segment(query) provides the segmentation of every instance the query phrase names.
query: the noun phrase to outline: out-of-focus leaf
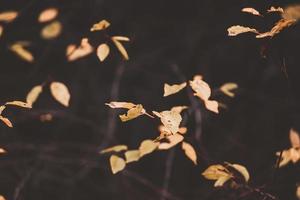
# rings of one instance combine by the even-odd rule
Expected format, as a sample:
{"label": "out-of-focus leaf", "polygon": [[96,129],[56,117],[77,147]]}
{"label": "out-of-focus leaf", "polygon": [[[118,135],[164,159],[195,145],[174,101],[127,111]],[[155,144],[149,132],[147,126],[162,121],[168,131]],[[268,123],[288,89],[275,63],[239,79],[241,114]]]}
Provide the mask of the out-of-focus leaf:
{"label": "out-of-focus leaf", "polygon": [[205,103],[206,110],[207,109],[213,112],[218,114],[219,113],[218,106],[218,102],[213,100],[207,100],[203,103]]}
{"label": "out-of-focus leaf", "polygon": [[70,94],[68,89],[66,85],[60,82],[52,82],[50,86],[50,90],[52,95],[58,102],[67,107],[69,106],[69,103],[71,95]]}
{"label": "out-of-focus leaf", "polygon": [[58,14],[58,9],[56,8],[48,8],[44,10],[40,13],[40,14],[38,18],[38,21],[41,23],[47,22],[52,20],[56,18]]}
{"label": "out-of-focus leaf", "polygon": [[296,20],[296,21],[300,19],[300,4],[294,4],[296,5],[291,5],[284,8],[284,12],[282,14],[282,18],[288,20]]}
{"label": "out-of-focus leaf", "polygon": [[175,133],[177,134],[170,135],[165,138],[170,142],[163,142],[159,144],[158,149],[161,150],[165,150],[169,149],[173,147],[182,141],[183,141],[184,137],[182,135]]}
{"label": "out-of-focus leaf", "polygon": [[32,106],[35,102],[43,90],[43,87],[40,85],[36,85],[38,86],[34,86],[27,95],[26,100],[27,103]]}
{"label": "out-of-focus leaf", "polygon": [[4,122],[8,127],[12,128],[13,126],[9,119],[2,116],[0,116],[0,120]]}
{"label": "out-of-focus leaf", "polygon": [[118,145],[108,148],[105,149],[99,152],[102,154],[105,153],[114,152],[118,152],[127,150],[129,148],[125,145]]}
{"label": "out-of-focus leaf", "polygon": [[4,30],[3,26],[0,25],[0,38],[2,35]]}
{"label": "out-of-focus leaf", "polygon": [[153,111],[154,114],[161,119],[162,124],[170,131],[174,134],[178,132],[180,123],[181,123],[182,119],[181,115],[178,112],[174,111],[163,111],[159,113],[160,112]]}
{"label": "out-of-focus leaf", "polygon": [[290,132],[289,135],[292,148],[300,148],[300,139],[299,134],[296,130],[292,128],[291,130],[290,128]]}
{"label": "out-of-focus leaf", "polygon": [[[0,148],[0,154],[2,154],[6,153],[6,150],[2,148]],[[0,199],[1,200],[1,197]]]}
{"label": "out-of-focus leaf", "polygon": [[171,110],[172,111],[176,111],[174,112],[180,113],[184,110],[188,108],[187,106],[174,106],[176,107],[172,107]]}
{"label": "out-of-focus leaf", "polygon": [[5,196],[0,195],[0,200],[7,200],[3,197]]}
{"label": "out-of-focus leaf", "polygon": [[81,41],[81,45],[80,46],[76,48],[76,46],[72,45],[67,47],[67,53],[68,61],[74,61],[81,58],[86,56],[92,53],[93,52],[93,48],[89,43],[88,39],[87,38],[83,38]]}
{"label": "out-of-focus leaf", "polygon": [[298,185],[296,191],[296,196],[298,199],[299,200],[300,200],[300,185]]}
{"label": "out-of-focus leaf", "polygon": [[185,81],[184,83],[178,84],[170,85],[166,83],[164,85],[164,97],[174,94],[178,93],[180,91],[184,88],[185,88],[187,84],[186,83]]}
{"label": "out-of-focus leaf", "polygon": [[243,12],[249,13],[257,16],[262,16],[259,12],[258,10],[257,12],[257,10],[253,8],[247,7],[248,8],[243,8],[242,11]]}
{"label": "out-of-focus leaf", "polygon": [[15,20],[18,15],[18,12],[14,11],[6,11],[1,13],[0,14],[0,22],[4,22],[8,23],[13,21],[14,20]]}
{"label": "out-of-focus leaf", "polygon": [[125,160],[122,158],[115,155],[112,155],[110,158],[110,162],[112,173],[115,174],[121,171],[125,168],[126,164]]}
{"label": "out-of-focus leaf", "polygon": [[1,105],[0,108],[0,115],[2,115],[3,110],[7,107],[5,105]]}
{"label": "out-of-focus leaf", "polygon": [[32,108],[30,104],[25,102],[19,101],[13,101],[9,102],[6,102],[5,105],[10,105],[22,107],[27,108]]}
{"label": "out-of-focus leaf", "polygon": [[60,34],[62,30],[62,24],[58,21],[54,21],[47,25],[42,29],[41,34],[42,38],[47,39],[51,39],[55,38],[60,35]]}
{"label": "out-of-focus leaf", "polygon": [[229,37],[230,36],[236,36],[240,34],[250,32],[258,34],[260,33],[255,29],[251,28],[238,25],[233,25],[235,26],[232,26],[227,29]]}
{"label": "out-of-focus leaf", "polygon": [[151,140],[144,140],[140,145],[139,149],[140,153],[140,157],[143,157],[144,155],[152,153],[158,146],[158,143],[156,143]]}
{"label": "out-of-focus leaf", "polygon": [[127,42],[131,40],[127,37],[125,36],[113,36],[112,39],[120,41],[127,41]]}
{"label": "out-of-focus leaf", "polygon": [[125,152],[126,163],[134,162],[139,160],[141,156],[140,155],[140,151],[138,150],[130,150]]}
{"label": "out-of-focus leaf", "polygon": [[129,57],[127,52],[125,48],[122,44],[123,43],[118,42],[120,41],[115,39],[116,38],[111,38],[113,42],[121,54],[125,60],[129,60]]}
{"label": "out-of-focus leaf", "polygon": [[272,12],[276,12],[283,13],[284,12],[283,8],[279,7],[276,8],[272,6],[271,8],[267,10],[268,13]]}
{"label": "out-of-focus leaf", "polygon": [[25,46],[23,42],[16,42],[16,43],[10,46],[10,50],[14,52],[22,59],[29,62],[33,62],[34,60],[34,59],[33,55],[29,51],[25,49]]}
{"label": "out-of-focus leaf", "polygon": [[196,152],[191,144],[190,144],[186,142],[182,142],[182,148],[184,151],[186,156],[196,165],[197,163],[197,156]]}
{"label": "out-of-focus leaf", "polygon": [[272,37],[278,34],[284,29],[296,23],[296,20],[294,19],[282,19],[280,20],[279,20],[271,30],[267,32],[258,34],[257,36],[256,34],[256,38],[259,38]]}
{"label": "out-of-focus leaf", "polygon": [[97,49],[97,55],[99,59],[101,62],[104,61],[109,54],[110,50],[109,46],[105,43],[104,43],[100,45],[99,45]]}
{"label": "out-of-focus leaf", "polygon": [[234,97],[236,95],[231,91],[237,89],[238,87],[239,86],[235,83],[226,83],[224,84],[220,87],[220,90],[225,94],[230,97]]}
{"label": "out-of-focus leaf", "polygon": [[109,22],[105,20],[102,20],[98,22],[99,23],[94,24],[90,30],[90,31],[94,32],[92,31],[98,31],[103,30],[109,27],[110,25],[110,23]]}

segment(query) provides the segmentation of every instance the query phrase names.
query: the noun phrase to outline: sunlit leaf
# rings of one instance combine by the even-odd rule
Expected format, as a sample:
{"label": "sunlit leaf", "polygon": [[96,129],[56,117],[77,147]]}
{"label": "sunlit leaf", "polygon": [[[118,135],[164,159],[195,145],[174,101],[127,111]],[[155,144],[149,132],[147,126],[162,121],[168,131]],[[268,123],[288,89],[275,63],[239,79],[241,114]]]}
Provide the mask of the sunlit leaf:
{"label": "sunlit leaf", "polygon": [[256,34],[256,38],[259,38],[272,37],[278,34],[284,29],[296,23],[296,20],[294,19],[282,19],[280,20],[279,20],[271,30],[267,32],[258,34],[257,36]]}
{"label": "sunlit leaf", "polygon": [[182,141],[183,141],[184,137],[182,135],[175,133],[177,134],[170,135],[165,138],[170,142],[163,142],[159,144],[158,149],[161,150],[165,150],[169,149],[173,147]]}
{"label": "sunlit leaf", "polygon": [[7,200],[3,197],[5,196],[0,195],[0,200]]}
{"label": "sunlit leaf", "polygon": [[189,82],[191,87],[194,91],[195,92],[194,95],[199,97],[201,99],[205,101],[208,100],[211,95],[211,90],[209,86],[206,82],[202,80],[202,76],[198,75],[197,75],[195,76],[194,76],[193,80]]}
{"label": "sunlit leaf", "polygon": [[257,16],[262,16],[256,9],[247,7],[248,8],[243,8],[242,11],[243,12],[249,13]]}
{"label": "sunlit leaf", "polygon": [[70,94],[68,89],[66,85],[60,82],[52,82],[50,85],[50,90],[52,95],[58,102],[67,107],[69,106],[69,103],[71,95]]}
{"label": "sunlit leaf", "polygon": [[41,34],[42,38],[47,39],[51,39],[55,38],[60,35],[60,34],[62,30],[62,24],[58,21],[54,21],[47,25],[42,29]]}
{"label": "sunlit leaf", "polygon": [[121,108],[130,109],[136,106],[137,105],[129,102],[111,102],[109,103],[105,103],[105,105],[107,105],[112,108]]}
{"label": "sunlit leaf", "polygon": [[109,54],[110,50],[109,46],[107,44],[103,43],[104,44],[99,45],[97,49],[97,55],[99,59],[101,62],[104,61]]}
{"label": "sunlit leaf", "polygon": [[174,112],[180,113],[184,110],[185,110],[189,107],[185,106],[174,106],[176,107],[172,107],[171,110],[172,111],[176,111]]}
{"label": "sunlit leaf", "polygon": [[219,113],[218,106],[219,108],[218,103],[219,102],[212,100],[207,100],[204,102],[206,109],[207,109],[215,113]]}
{"label": "sunlit leaf", "polygon": [[179,84],[170,85],[166,83],[164,85],[164,97],[174,94],[178,93],[181,90],[186,87],[187,83],[186,85],[186,82]]}
{"label": "sunlit leaf", "polygon": [[25,49],[24,43],[20,42],[16,42],[16,43],[10,46],[10,50],[14,52],[22,59],[29,62],[33,62],[34,60],[34,59],[33,55],[29,51]]}
{"label": "sunlit leaf", "polygon": [[234,97],[236,95],[231,91],[237,89],[238,87],[239,86],[235,83],[226,83],[224,84],[220,87],[220,90],[225,94],[230,97]]}
{"label": "sunlit leaf", "polygon": [[4,122],[8,127],[12,128],[13,126],[9,119],[2,116],[0,116],[0,120]]}
{"label": "sunlit leaf", "polygon": [[[0,148],[0,154],[2,154],[6,153],[6,150],[2,148]],[[0,200],[1,200],[1,196],[0,195]]]}
{"label": "sunlit leaf", "polygon": [[225,182],[226,182],[232,178],[231,176],[223,176],[218,179],[216,181],[214,185],[214,187],[219,187],[223,186]]}
{"label": "sunlit leaf", "polygon": [[139,160],[141,156],[140,155],[140,151],[138,150],[130,150],[125,152],[126,163],[134,162]]}
{"label": "sunlit leaf", "polygon": [[52,20],[56,18],[58,14],[58,9],[56,8],[50,8],[43,10],[40,14],[38,18],[38,21],[41,23],[47,22]]}
{"label": "sunlit leaf", "polygon": [[278,12],[283,13],[284,12],[283,8],[279,7],[276,8],[272,6],[271,8],[266,11],[270,13],[271,12]]}
{"label": "sunlit leaf", "polygon": [[142,105],[140,104],[136,105],[136,106],[132,108],[127,111],[127,114],[119,115],[120,118],[122,122],[125,122],[136,118],[146,113],[145,112],[145,111]]}
{"label": "sunlit leaf", "polygon": [[109,148],[103,149],[105,150],[100,151],[101,154],[111,152],[118,152],[127,150],[129,148],[125,145],[117,145]]}
{"label": "sunlit leaf", "polygon": [[186,142],[182,142],[182,148],[184,151],[186,156],[195,164],[197,164],[197,156],[196,152],[191,144],[190,144]]}
{"label": "sunlit leaf", "polygon": [[121,43],[117,40],[114,38],[112,38],[112,40],[115,45],[125,60],[129,60],[129,57],[127,52],[125,48],[122,44],[123,43]]}
{"label": "sunlit leaf", "polygon": [[236,36],[240,34],[250,32],[258,34],[259,32],[255,29],[251,28],[238,25],[233,25],[235,26],[232,26],[227,29],[229,37],[230,36]]}
{"label": "sunlit leaf", "polygon": [[1,105],[0,108],[0,115],[1,115],[3,111],[6,107],[5,105]]}
{"label": "sunlit leaf", "polygon": [[291,5],[284,8],[284,12],[282,14],[282,18],[288,20],[296,20],[296,21],[300,19],[300,4],[293,4],[295,5]]}
{"label": "sunlit leaf", "polygon": [[18,101],[13,101],[9,102],[6,102],[5,105],[10,105],[22,107],[27,108],[32,108],[30,104],[26,102]]}
{"label": "sunlit leaf", "polygon": [[103,30],[109,27],[110,25],[110,23],[109,22],[105,20],[101,20],[101,21],[93,25],[91,29],[89,30],[92,31],[98,31]]}
{"label": "sunlit leaf", "polygon": [[300,148],[300,139],[299,134],[296,130],[292,128],[291,130],[290,128],[290,133],[289,135],[292,148]]}
{"label": "sunlit leaf", "polygon": [[174,134],[178,132],[180,123],[181,123],[182,119],[181,115],[178,112],[174,111],[165,111],[158,113],[160,112],[153,111],[154,114],[161,119],[162,124],[169,130]]}
{"label": "sunlit leaf", "polygon": [[127,42],[131,40],[127,37],[123,36],[113,36],[112,39],[120,41],[127,41]]}
{"label": "sunlit leaf", "polygon": [[42,91],[43,91],[43,87],[40,85],[36,85],[38,86],[34,86],[27,95],[26,100],[27,103],[32,106],[38,98]]}
{"label": "sunlit leaf", "polygon": [[216,165],[212,165],[207,168],[202,174],[206,179],[211,180],[216,180],[222,177],[231,176],[231,174],[228,169],[227,169],[223,166],[218,164]]}
{"label": "sunlit leaf", "polygon": [[1,13],[0,14],[0,22],[4,22],[8,23],[13,21],[18,15],[19,14],[15,11],[6,11]]}
{"label": "sunlit leaf", "polygon": [[144,140],[140,145],[139,149],[140,153],[140,157],[144,156],[144,155],[152,153],[158,146],[159,145],[151,140]]}
{"label": "sunlit leaf", "polygon": [[81,58],[86,56],[92,53],[93,52],[93,48],[89,43],[88,39],[87,38],[83,38],[81,41],[81,45],[80,46],[76,48],[76,46],[72,45],[72,44],[67,47],[67,55],[68,61],[74,61]]}
{"label": "sunlit leaf", "polygon": [[250,176],[248,170],[247,171],[246,167],[243,166],[238,164],[230,164],[231,168],[232,167],[240,173],[244,178],[246,182],[248,182],[250,178]]}
{"label": "sunlit leaf", "polygon": [[115,174],[121,171],[125,168],[126,164],[125,160],[122,158],[115,155],[112,155],[110,158],[110,162],[112,173]]}

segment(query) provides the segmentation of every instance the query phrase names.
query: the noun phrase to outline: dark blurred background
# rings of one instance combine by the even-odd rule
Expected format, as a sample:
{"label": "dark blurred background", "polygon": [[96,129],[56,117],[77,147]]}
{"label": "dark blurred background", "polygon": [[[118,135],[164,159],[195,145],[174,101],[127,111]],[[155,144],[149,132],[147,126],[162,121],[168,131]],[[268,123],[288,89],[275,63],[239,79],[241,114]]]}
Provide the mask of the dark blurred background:
{"label": "dark blurred background", "polygon": [[[71,1],[55,0],[31,1],[13,0],[0,0],[0,11],[17,10],[21,14],[14,22],[5,26],[5,33],[0,39],[1,91],[0,96],[1,103],[11,100],[23,100],[34,85],[55,80],[65,83],[70,90],[71,96],[70,108],[65,108],[55,101],[48,90],[44,91],[32,110],[10,108],[4,112],[16,126],[11,129],[2,124],[0,128],[0,146],[9,152],[0,156],[0,194],[11,200],[88,200],[112,199],[121,200],[160,199],[215,200],[224,199],[264,199],[257,194],[239,198],[240,192],[227,188],[214,188],[212,182],[204,179],[201,174],[208,165],[226,161],[246,165],[251,175],[250,186],[272,194],[282,200],[293,200],[300,172],[299,164],[291,164],[279,170],[275,170],[276,152],[289,147],[288,131],[292,127],[300,130],[300,119],[299,64],[300,24],[287,29],[272,39],[255,39],[254,34],[245,34],[235,37],[227,37],[227,28],[237,24],[256,27],[262,30],[269,30],[280,17],[276,14],[270,14],[263,18],[240,12],[243,7],[253,7],[263,13],[272,6],[285,6],[299,1],[244,1],[233,0],[225,1],[207,0],[173,1],[169,0],[155,1],[127,0],[81,0]],[[157,137],[159,121],[141,117],[126,123],[121,123],[118,117],[119,112],[108,108],[103,104],[112,100],[141,103],[149,110],[165,110],[177,105],[194,105],[184,115],[184,120],[189,130],[186,139],[196,147],[199,165],[195,166],[185,157],[179,146],[167,151],[156,152],[130,165],[122,172],[112,176],[109,165],[109,155],[99,155],[98,150],[117,144],[124,144],[136,149],[142,140]],[[100,63],[95,53],[74,62],[67,62],[65,55],[66,46],[71,43],[79,43],[82,37],[89,37],[94,47],[102,41],[101,33],[89,33],[91,25],[105,18],[112,24],[108,31],[112,35],[130,36],[131,42],[126,45],[131,59],[127,62],[123,61],[118,51],[114,47],[106,62]],[[192,79],[194,74],[202,74],[207,82],[214,88],[213,98],[227,106],[217,115],[205,110],[200,101],[192,101],[185,91],[163,99],[163,86],[165,82],[172,84]],[[57,39],[45,40],[40,37],[40,30],[44,25],[37,22],[38,14],[47,7],[59,8],[58,20],[63,24],[63,32]],[[32,41],[30,48],[36,58],[33,64],[24,62],[8,49],[9,44],[22,40]],[[225,82],[236,82],[239,86],[234,99],[221,94],[218,88]],[[40,116],[49,113],[54,117],[51,121],[41,122]]]}

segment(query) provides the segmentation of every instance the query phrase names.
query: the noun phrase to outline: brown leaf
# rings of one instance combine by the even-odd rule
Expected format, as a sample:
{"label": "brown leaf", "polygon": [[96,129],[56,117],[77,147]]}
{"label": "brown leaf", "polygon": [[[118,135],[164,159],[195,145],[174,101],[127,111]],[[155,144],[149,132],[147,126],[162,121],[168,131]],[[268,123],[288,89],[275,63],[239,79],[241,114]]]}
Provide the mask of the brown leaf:
{"label": "brown leaf", "polygon": [[6,11],[1,13],[0,14],[0,22],[4,22],[8,23],[13,21],[18,15],[19,14],[15,11]]}
{"label": "brown leaf", "polygon": [[9,102],[6,102],[5,105],[10,105],[17,106],[25,108],[32,108],[31,105],[25,102],[19,101],[13,101]]}
{"label": "brown leaf", "polygon": [[40,14],[38,18],[38,21],[41,23],[47,22],[52,20],[56,18],[58,14],[58,9],[56,8],[48,8],[44,10],[40,13]]}
{"label": "brown leaf", "polygon": [[109,46],[107,44],[103,43],[104,44],[99,45],[97,49],[97,55],[99,59],[101,62],[104,61],[109,54],[110,50]]}
{"label": "brown leaf", "polygon": [[292,148],[300,148],[300,139],[299,134],[296,130],[292,128],[291,130],[290,128],[290,133],[289,135]]}
{"label": "brown leaf", "polygon": [[50,86],[50,90],[52,95],[58,102],[67,107],[69,106],[70,97],[71,97],[68,89],[66,85],[60,82],[52,82]]}
{"label": "brown leaf", "polygon": [[98,31],[103,30],[109,27],[110,25],[110,23],[109,22],[105,20],[101,20],[101,21],[93,25],[91,29],[89,30],[93,32],[94,31]]}
{"label": "brown leaf", "polygon": [[121,171],[125,168],[126,164],[125,160],[122,158],[115,155],[112,155],[110,158],[110,162],[112,173],[115,174]]}
{"label": "brown leaf", "polygon": [[105,149],[99,152],[102,154],[105,153],[114,152],[118,152],[127,150],[129,148],[125,145],[118,145],[108,148]]}
{"label": "brown leaf", "polygon": [[191,144],[190,144],[186,142],[182,142],[182,148],[184,151],[186,156],[196,165],[197,163],[197,156],[196,152]]}
{"label": "brown leaf", "polygon": [[51,39],[55,38],[60,35],[60,34],[62,30],[62,25],[59,21],[55,21],[53,22],[52,22],[44,27],[41,32],[41,37],[45,39]]}
{"label": "brown leaf", "polygon": [[242,11],[243,12],[249,13],[257,16],[262,16],[256,9],[247,7],[248,8],[243,8]]}
{"label": "brown leaf", "polygon": [[138,150],[130,150],[125,152],[126,163],[134,162],[139,160],[141,156],[140,155],[140,151]]}
{"label": "brown leaf", "polygon": [[112,38],[112,40],[115,45],[125,60],[129,60],[129,57],[127,52],[125,48],[122,44],[123,43],[121,43],[117,40],[114,38]]}
{"label": "brown leaf", "polygon": [[83,38],[81,41],[81,45],[80,46],[76,48],[76,46],[74,49],[74,45],[69,45],[67,48],[67,53],[68,61],[74,61],[81,58],[86,56],[92,53],[93,52],[93,48],[89,43],[88,39],[87,38]]}
{"label": "brown leaf", "polygon": [[237,89],[238,87],[239,86],[235,83],[226,83],[224,84],[220,87],[220,90],[225,94],[230,97],[234,97],[236,95],[231,91]]}
{"label": "brown leaf", "polygon": [[170,142],[163,142],[159,144],[158,149],[161,150],[165,150],[169,149],[173,147],[182,141],[183,141],[184,137],[182,135],[175,133],[177,134],[170,135],[165,138]]}
{"label": "brown leaf", "polygon": [[2,120],[8,127],[12,128],[13,126],[9,119],[2,116],[0,116],[0,120]]}
{"label": "brown leaf", "polygon": [[186,83],[185,81],[184,83],[178,84],[170,85],[166,83],[164,85],[164,97],[174,94],[178,93],[180,91],[184,88],[185,88],[187,84]]}
{"label": "brown leaf", "polygon": [[178,132],[179,130],[179,126],[182,120],[182,118],[180,114],[178,112],[174,111],[164,111],[159,113],[155,111],[153,111],[154,114],[161,119],[162,124],[170,131],[174,134]]}
{"label": "brown leaf", "polygon": [[35,102],[41,93],[43,89],[42,85],[36,85],[38,86],[34,86],[27,95],[26,100],[27,103],[32,106]]}
{"label": "brown leaf", "polygon": [[10,50],[17,54],[20,58],[24,60],[29,62],[33,62],[34,60],[34,58],[32,54],[27,50],[25,48],[26,45],[23,45],[26,43],[20,42],[16,42],[16,43],[10,46]]}
{"label": "brown leaf", "polygon": [[258,34],[260,33],[255,29],[251,28],[238,25],[234,25],[236,26],[232,26],[227,29],[229,37],[230,36],[236,36],[240,34],[250,32]]}
{"label": "brown leaf", "polygon": [[152,153],[156,148],[157,150],[158,144],[159,143],[156,143],[151,140],[144,140],[140,145],[139,149],[140,153],[140,157],[143,157],[144,155]]}

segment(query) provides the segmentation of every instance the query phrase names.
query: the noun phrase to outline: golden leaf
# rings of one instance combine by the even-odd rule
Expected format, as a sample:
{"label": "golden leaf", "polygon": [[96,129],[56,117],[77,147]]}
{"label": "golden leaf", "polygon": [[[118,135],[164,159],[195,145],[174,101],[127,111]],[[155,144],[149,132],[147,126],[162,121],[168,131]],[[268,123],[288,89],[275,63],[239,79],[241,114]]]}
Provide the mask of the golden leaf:
{"label": "golden leaf", "polygon": [[138,150],[130,150],[125,152],[126,163],[134,162],[139,160],[141,156],[140,155],[140,151]]}
{"label": "golden leaf", "polygon": [[285,11],[280,7],[278,7],[276,8],[272,6],[271,8],[267,10],[268,13],[273,12],[278,12],[282,13]]}
{"label": "golden leaf", "polygon": [[78,59],[88,55],[92,53],[93,52],[93,48],[89,43],[89,42],[87,38],[83,38],[81,41],[81,45],[80,46],[76,48],[76,45],[74,49],[74,45],[68,45],[66,53],[67,53],[68,61],[74,61]]}
{"label": "golden leaf", "polygon": [[191,88],[195,91],[194,95],[197,96],[204,101],[209,99],[209,98],[211,95],[211,90],[209,86],[206,82],[202,80],[202,76],[198,75],[196,75],[190,83]]}
{"label": "golden leaf", "polygon": [[188,108],[187,106],[174,106],[176,107],[172,107],[171,110],[172,111],[176,111],[174,112],[180,113],[184,110]]}
{"label": "golden leaf", "polygon": [[177,134],[170,135],[165,138],[170,142],[163,142],[159,144],[158,149],[161,150],[166,150],[171,148],[176,145],[182,141],[183,141],[184,137],[182,135],[175,133]]}
{"label": "golden leaf", "polygon": [[197,163],[197,156],[196,152],[191,144],[190,144],[186,142],[182,142],[182,148],[184,151],[186,156],[196,165]]}
{"label": "golden leaf", "polygon": [[6,102],[5,105],[10,105],[22,107],[27,108],[32,108],[31,105],[25,102],[19,101],[12,101],[10,102]]}
{"label": "golden leaf", "polygon": [[110,162],[112,173],[115,174],[124,169],[126,165],[126,163],[124,159],[115,155],[112,155],[110,158]]}
{"label": "golden leaf", "polygon": [[117,152],[124,151],[128,149],[126,145],[117,145],[109,148],[103,149],[105,150],[100,151],[101,154],[111,152]]}
{"label": "golden leaf", "polygon": [[4,122],[8,127],[12,128],[13,126],[9,119],[2,116],[0,116],[0,120]]}
{"label": "golden leaf", "polygon": [[15,11],[8,11],[0,13],[0,21],[8,23],[13,21],[18,15],[19,14]]}
{"label": "golden leaf", "polygon": [[225,182],[226,182],[232,178],[231,176],[222,176],[224,177],[219,177],[221,178],[217,179],[214,185],[214,187],[219,187],[223,186]]}
{"label": "golden leaf", "polygon": [[105,105],[107,105],[112,108],[121,108],[130,109],[136,106],[137,105],[129,102],[111,102],[109,103],[105,103]]}
{"label": "golden leaf", "polygon": [[216,180],[214,186],[217,187],[223,186],[223,184],[232,178],[233,178],[233,176],[224,166],[217,164],[219,165],[212,165],[207,168],[202,174],[206,179],[211,180]]}
{"label": "golden leaf", "polygon": [[142,105],[140,104],[136,105],[136,106],[132,108],[127,111],[127,114],[119,115],[120,118],[122,122],[125,122],[131,120],[140,116],[146,113],[145,112],[145,111]]}
{"label": "golden leaf", "polygon": [[97,49],[97,55],[99,59],[101,62],[104,61],[109,54],[110,50],[109,46],[107,44],[103,43],[104,44],[99,45]]}
{"label": "golden leaf", "polygon": [[240,34],[250,32],[258,34],[259,32],[255,29],[251,28],[238,25],[234,25],[236,26],[232,26],[227,29],[229,37],[230,36],[236,36]]}
{"label": "golden leaf", "polygon": [[207,100],[203,103],[205,103],[206,110],[207,109],[213,112],[218,114],[219,113],[218,106],[218,102],[213,100],[214,101],[208,100]]}
{"label": "golden leaf", "polygon": [[238,164],[232,164],[228,163],[228,164],[240,173],[244,178],[246,182],[248,182],[250,178],[250,176],[248,170],[247,171],[246,167],[243,166]]}
{"label": "golden leaf", "polygon": [[291,130],[290,128],[290,133],[289,135],[292,148],[300,148],[300,140],[299,133],[295,130],[292,128]]}
{"label": "golden leaf", "polygon": [[114,38],[111,38],[113,42],[121,54],[125,60],[129,60],[129,57],[127,52],[125,48],[119,41]]}
{"label": "golden leaf", "polygon": [[49,8],[47,9],[42,11],[39,16],[38,19],[39,22],[42,23],[50,21],[57,17],[58,13],[58,10],[55,8]]}
{"label": "golden leaf", "polygon": [[230,97],[234,97],[236,95],[231,91],[237,89],[238,87],[239,86],[235,83],[227,83],[223,84],[220,88],[220,89],[222,92]]}
{"label": "golden leaf", "polygon": [[111,38],[119,41],[129,41],[131,40],[127,37],[123,36],[114,36]]}
{"label": "golden leaf", "polygon": [[279,20],[271,30],[267,32],[258,34],[257,36],[256,34],[256,38],[259,38],[272,37],[278,34],[284,29],[296,23],[296,20],[294,19],[282,19],[280,20]]}
{"label": "golden leaf", "polygon": [[184,88],[185,88],[187,84],[186,83],[185,81],[184,83],[178,84],[170,85],[166,83],[164,85],[164,97],[177,93],[180,91]]}
{"label": "golden leaf", "polygon": [[14,52],[21,58],[26,61],[31,62],[35,61],[34,60],[34,59],[33,55],[29,51],[24,48],[24,43],[20,42],[18,42],[10,46],[10,50]]}
{"label": "golden leaf", "polygon": [[152,153],[158,146],[159,145],[151,140],[144,140],[140,145],[139,149],[140,153],[140,157],[143,157],[144,155]]}
{"label": "golden leaf", "polygon": [[58,102],[67,107],[69,106],[70,96],[71,98],[68,88],[63,83],[59,82],[52,82],[50,86],[50,90],[52,95]]}
{"label": "golden leaf", "polygon": [[105,20],[101,20],[101,21],[93,25],[91,29],[89,30],[92,31],[98,31],[103,30],[109,27],[110,25],[110,23],[109,22]]}
{"label": "golden leaf", "polygon": [[162,124],[170,131],[174,134],[178,132],[179,130],[179,126],[182,120],[182,118],[180,114],[178,112],[174,111],[164,111],[159,113],[155,111],[153,111],[154,114],[161,119]]}
{"label": "golden leaf", "polygon": [[42,29],[41,34],[42,38],[47,39],[51,39],[55,38],[60,35],[60,34],[62,30],[62,24],[58,21],[54,21],[47,25]]}
{"label": "golden leaf", "polygon": [[243,12],[249,13],[257,16],[262,16],[256,9],[247,7],[248,8],[243,8],[242,11]]}
{"label": "golden leaf", "polygon": [[38,86],[34,86],[27,95],[26,100],[27,103],[32,106],[35,102],[41,93],[43,89],[44,88],[40,85],[36,85]]}

